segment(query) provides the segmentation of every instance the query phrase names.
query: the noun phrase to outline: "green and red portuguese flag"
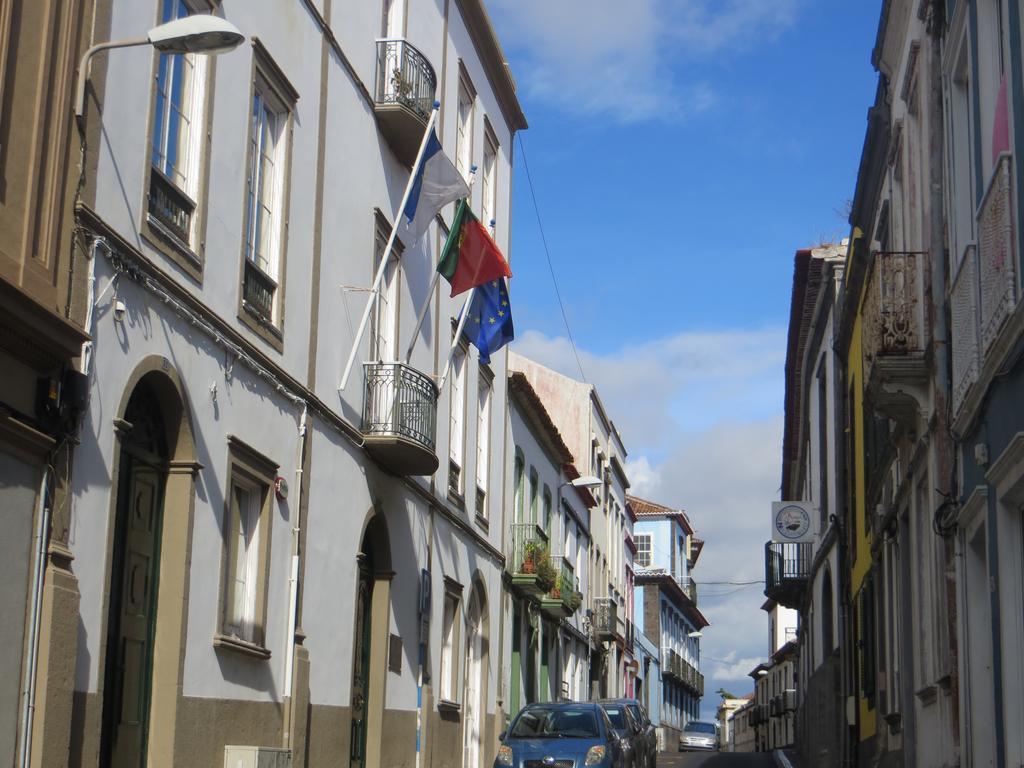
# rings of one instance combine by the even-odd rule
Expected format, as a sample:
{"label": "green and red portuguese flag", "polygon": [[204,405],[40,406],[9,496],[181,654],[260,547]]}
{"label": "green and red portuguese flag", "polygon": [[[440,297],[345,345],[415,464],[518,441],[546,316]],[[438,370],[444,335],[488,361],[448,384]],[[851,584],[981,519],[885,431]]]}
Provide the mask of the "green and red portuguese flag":
{"label": "green and red portuguese flag", "polygon": [[484,226],[471,211],[465,198],[459,204],[437,268],[439,273],[447,279],[451,286],[451,296],[492,281],[512,276],[508,263]]}

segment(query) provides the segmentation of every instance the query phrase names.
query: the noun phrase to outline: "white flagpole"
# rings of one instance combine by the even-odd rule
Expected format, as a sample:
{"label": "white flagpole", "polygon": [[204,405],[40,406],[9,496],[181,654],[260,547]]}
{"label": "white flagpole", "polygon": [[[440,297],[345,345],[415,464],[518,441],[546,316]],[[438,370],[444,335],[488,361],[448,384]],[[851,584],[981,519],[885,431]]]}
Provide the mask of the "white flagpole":
{"label": "white flagpole", "polygon": [[468,317],[468,310],[476,290],[475,286],[469,290],[460,318],[446,363],[442,374],[438,384],[438,392],[442,391],[451,367],[455,351],[458,346],[464,326]]}
{"label": "white flagpole", "polygon": [[433,130],[439,112],[440,102],[435,101],[424,135],[411,171],[409,180],[392,226],[390,235],[373,282],[368,300],[360,321],[355,338],[338,388],[339,392],[345,389],[357,354],[359,350],[369,317],[378,296],[379,286],[385,273],[395,242],[401,217],[403,215],[428,142]]}
{"label": "white flagpole", "polygon": [[[410,363],[411,357],[427,312],[440,277],[440,272],[435,268],[429,288],[422,306],[419,312],[408,348],[406,354],[405,361],[406,365]],[[476,178],[477,166],[473,165],[470,169],[470,176],[468,184],[471,191]]]}
{"label": "white flagpole", "polygon": [[[469,290],[460,318],[452,344],[442,375],[438,383],[438,390],[442,391],[451,367],[455,351],[459,343],[464,326],[468,317],[468,311],[477,287],[474,287]],[[489,227],[490,233],[493,239],[495,224],[495,220],[491,219]]]}

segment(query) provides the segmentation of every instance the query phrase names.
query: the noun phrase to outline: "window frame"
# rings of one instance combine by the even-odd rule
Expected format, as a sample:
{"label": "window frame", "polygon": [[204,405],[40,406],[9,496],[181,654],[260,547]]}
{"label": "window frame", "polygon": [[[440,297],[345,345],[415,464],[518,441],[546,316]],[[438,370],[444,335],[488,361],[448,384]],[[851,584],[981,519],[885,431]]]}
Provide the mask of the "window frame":
{"label": "window frame", "polygon": [[[453,342],[452,362],[449,395],[449,427],[448,431],[449,451],[448,498],[458,504],[464,505],[466,481],[466,440],[468,401],[468,366],[470,357],[468,345],[463,338]],[[458,435],[458,450],[456,451],[453,437]]]}
{"label": "window frame", "polygon": [[[276,463],[233,435],[229,435],[227,479],[222,522],[222,548],[217,631],[214,638],[214,646],[231,649],[260,658],[269,659],[272,652],[266,647],[267,604],[269,592],[270,558],[273,523],[272,509],[274,496],[273,490],[278,468]],[[257,491],[262,495],[259,507],[256,575],[257,579],[252,636],[247,638],[228,620],[234,594],[229,582],[236,569],[236,556],[234,494],[236,486],[242,486],[251,491]]]}
{"label": "window frame", "polygon": [[[455,163],[456,169],[468,183],[473,162],[476,102],[476,90],[462,61],[459,61],[457,84],[455,126],[456,135],[455,139]],[[460,109],[464,97],[469,106],[468,121],[464,131],[460,117]]]}
{"label": "window frame", "polygon": [[[496,233],[496,222],[493,230],[491,226],[492,219],[496,221],[497,197],[498,189],[497,185],[498,165],[500,146],[495,133],[489,121],[485,115],[484,119],[483,144],[483,151],[481,169],[481,220],[493,237]],[[488,160],[489,156],[491,160],[491,169],[488,168]]]}
{"label": "window frame", "polygon": [[[651,533],[635,533],[635,542],[637,549],[635,561],[637,568],[650,568],[652,561],[652,546],[653,542]],[[647,563],[641,562],[641,557],[645,551],[641,544],[642,542],[646,542]]]}
{"label": "window frame", "polygon": [[441,605],[442,616],[440,625],[438,679],[438,708],[456,708],[460,707],[459,664],[456,657],[461,641],[461,611],[462,585],[446,577],[445,582],[444,595]]}
{"label": "window frame", "polygon": [[[145,149],[146,154],[139,205],[139,234],[150,247],[172,262],[197,283],[202,284],[205,264],[205,245],[208,213],[209,165],[211,145],[216,57],[193,54],[164,54],[154,48],[151,61],[152,72]],[[195,154],[190,174],[195,179],[190,189],[183,189],[152,163],[158,95],[157,85],[162,56],[194,56],[192,66],[201,71],[191,84],[200,83],[202,90],[197,99],[194,91],[188,100],[192,109],[198,109],[202,114],[189,117],[193,133],[191,149]],[[149,211],[154,185],[163,186],[164,193],[191,208],[188,238],[184,238]],[[215,7],[213,0],[180,0],[189,10],[189,15],[213,12]],[[165,4],[174,0],[155,0],[154,26],[163,23]]]}
{"label": "window frame", "polygon": [[513,479],[513,523],[521,523],[525,522],[524,516],[525,508],[525,484],[526,470],[525,457],[520,447],[515,445],[514,456]]}
{"label": "window frame", "polygon": [[491,440],[493,401],[494,390],[493,385],[493,376],[486,367],[481,365],[478,371],[477,412],[477,422],[476,491],[476,515],[484,521],[488,519],[487,508],[492,447]]}
{"label": "window frame", "polygon": [[[246,113],[246,164],[242,176],[242,206],[237,314],[240,321],[250,330],[279,352],[283,350],[285,319],[285,302],[287,251],[290,215],[291,167],[295,113],[298,94],[258,38],[252,37],[253,52]],[[249,195],[249,169],[252,163],[253,130],[252,107],[257,91],[278,110],[285,123],[281,131],[281,144],[275,145],[275,151],[280,153],[279,170],[276,174],[275,186],[279,186],[276,201],[279,206],[274,227],[274,243],[276,259],[276,277],[267,273],[248,257],[247,232],[250,220]],[[245,284],[247,271],[251,267],[262,277],[274,282],[271,316],[267,318],[245,300]]]}
{"label": "window frame", "polygon": [[[386,360],[380,356],[378,327],[382,320],[382,304],[380,298],[376,301],[370,320],[368,359],[377,360],[381,362],[397,362],[399,354],[399,338],[401,315],[402,266],[401,259],[404,247],[400,239],[396,237],[392,250],[393,272],[388,288],[394,299],[393,315],[390,319],[392,337],[390,341],[393,351],[392,359]],[[378,254],[378,244],[382,242],[385,249],[392,230],[392,225],[380,209],[375,207],[371,271],[371,284],[379,267],[379,260],[383,255],[383,250]],[[388,269],[382,280],[382,288],[388,280]]]}

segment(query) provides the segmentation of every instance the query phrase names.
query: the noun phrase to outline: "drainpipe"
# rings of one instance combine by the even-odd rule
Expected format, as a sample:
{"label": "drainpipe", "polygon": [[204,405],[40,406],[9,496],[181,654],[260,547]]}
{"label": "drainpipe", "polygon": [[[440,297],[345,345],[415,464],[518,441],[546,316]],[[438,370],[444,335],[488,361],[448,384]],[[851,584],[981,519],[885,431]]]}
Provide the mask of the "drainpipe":
{"label": "drainpipe", "polygon": [[[304,481],[304,463],[306,455],[306,443],[308,408],[304,402],[298,432],[297,464],[296,468],[297,488],[294,502],[296,523],[292,528],[292,553],[289,583],[289,599],[284,678],[284,691],[294,702],[293,679],[293,670],[295,650],[295,635],[297,627],[300,548],[302,490]],[[294,749],[294,723],[290,721],[286,738],[286,746],[290,749]]]}
{"label": "drainpipe", "polygon": [[29,768],[35,705],[36,681],[36,667],[38,659],[38,646],[41,617],[42,594],[47,555],[47,545],[50,522],[50,509],[47,503],[47,492],[49,476],[49,466],[45,466],[43,471],[39,492],[39,499],[37,513],[36,544],[35,559],[31,589],[32,602],[30,615],[28,653],[25,665],[25,675],[26,685],[22,710],[21,741],[19,759],[19,768]]}
{"label": "drainpipe", "polygon": [[[934,430],[937,492],[947,500],[955,494],[954,460],[954,445],[949,424],[951,409],[951,372],[950,365],[945,236],[944,147],[944,121],[942,71],[942,40],[944,35],[945,5],[944,0],[931,0],[927,16],[929,87],[929,191],[930,213],[929,251],[931,263],[931,291],[930,310],[932,325],[932,347],[934,366]],[[950,726],[953,748],[958,754],[960,749],[958,680],[957,611],[955,582],[945,578],[946,622],[952,709]],[[943,573],[955,566],[953,540],[947,533],[943,543]],[[997,718],[997,736],[1000,730],[1001,718]]]}

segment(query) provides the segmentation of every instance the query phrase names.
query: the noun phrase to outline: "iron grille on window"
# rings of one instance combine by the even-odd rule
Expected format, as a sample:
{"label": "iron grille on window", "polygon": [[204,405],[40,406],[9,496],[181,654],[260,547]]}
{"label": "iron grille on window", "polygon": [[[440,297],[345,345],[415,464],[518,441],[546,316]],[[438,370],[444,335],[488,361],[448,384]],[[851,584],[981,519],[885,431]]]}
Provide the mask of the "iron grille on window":
{"label": "iron grille on window", "polygon": [[243,299],[246,307],[266,322],[272,322],[274,297],[278,284],[250,261],[246,259],[244,274]]}
{"label": "iron grille on window", "polygon": [[185,245],[190,245],[192,215],[195,209],[195,203],[186,195],[158,169],[153,167],[150,173],[150,185],[147,201],[148,213],[157,223]]}

